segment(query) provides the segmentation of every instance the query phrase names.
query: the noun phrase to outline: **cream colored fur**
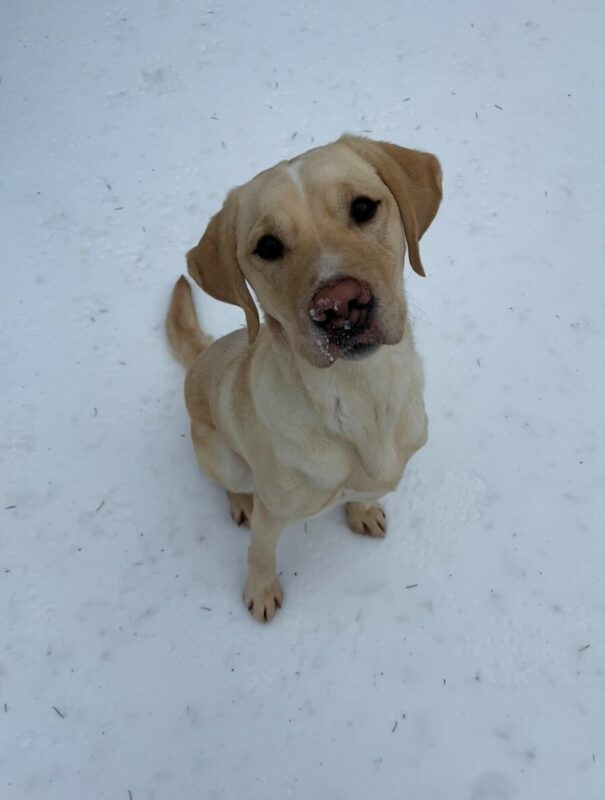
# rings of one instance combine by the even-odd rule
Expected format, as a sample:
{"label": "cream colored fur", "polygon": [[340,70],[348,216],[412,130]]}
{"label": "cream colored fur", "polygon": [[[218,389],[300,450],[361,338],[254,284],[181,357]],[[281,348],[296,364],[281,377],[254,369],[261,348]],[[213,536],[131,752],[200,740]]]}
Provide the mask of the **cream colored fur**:
{"label": "cream colored fur", "polygon": [[[310,151],[291,162],[283,162],[230,193],[223,210],[212,219],[200,243],[188,255],[189,272],[213,297],[242,306],[249,326],[210,343],[197,324],[189,283],[182,277],[175,287],[166,324],[172,351],[188,368],[185,391],[195,449],[201,469],[228,492],[232,518],[239,524],[250,524],[249,571],[243,599],[256,620],[269,621],[284,600],[276,569],[275,550],[280,534],[287,525],[345,502],[347,521],[353,531],[376,537],[384,536],[387,522],[377,500],[398,485],[410,457],[427,441],[427,422],[423,401],[423,374],[407,318],[403,282],[403,263],[406,244],[413,269],[424,275],[417,242],[434,217],[441,199],[441,170],[434,156],[354,137],[344,137],[336,143]],[[369,282],[377,301],[376,351],[363,360],[347,360],[322,334],[309,316],[309,302],[326,276],[344,275]],[[360,227],[351,222],[349,211],[352,198],[362,195],[380,201],[377,219]],[[253,253],[260,235],[278,235],[287,249],[278,263],[264,261]],[[266,315],[262,325],[247,286],[251,285]]]}

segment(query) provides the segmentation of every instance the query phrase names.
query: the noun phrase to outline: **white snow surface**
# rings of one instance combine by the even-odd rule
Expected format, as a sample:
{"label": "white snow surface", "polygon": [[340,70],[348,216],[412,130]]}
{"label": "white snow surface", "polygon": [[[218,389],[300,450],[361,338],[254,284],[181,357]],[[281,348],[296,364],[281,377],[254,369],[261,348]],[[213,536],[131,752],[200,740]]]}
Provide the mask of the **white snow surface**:
{"label": "white snow surface", "polygon": [[[604,6],[599,0],[530,3],[273,0],[258,2],[4,0],[1,15],[1,301],[0,796],[3,800],[206,800],[300,798],[307,800],[601,800],[605,797],[604,386]],[[183,372],[168,354],[162,326],[169,293],[192,246],[229,189],[269,165],[339,136],[345,130],[436,152],[446,175],[444,205],[422,243],[426,280],[405,269],[411,311],[426,370],[430,442],[413,460],[399,489],[385,500],[391,530],[383,543],[351,535],[339,509],[285,531],[278,553],[286,604],[269,626],[255,624],[241,602],[248,537],[229,520],[224,493],[198,472],[182,395]],[[216,336],[243,324],[242,313],[195,292],[204,327]]]}

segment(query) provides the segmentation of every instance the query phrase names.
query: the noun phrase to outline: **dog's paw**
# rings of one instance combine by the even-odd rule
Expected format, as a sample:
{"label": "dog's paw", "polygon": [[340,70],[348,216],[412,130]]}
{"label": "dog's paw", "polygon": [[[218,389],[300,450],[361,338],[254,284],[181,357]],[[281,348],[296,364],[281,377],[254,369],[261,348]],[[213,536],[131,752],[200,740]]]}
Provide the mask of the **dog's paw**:
{"label": "dog's paw", "polygon": [[349,528],[356,533],[374,538],[385,538],[387,527],[385,512],[378,504],[367,507],[360,503],[352,502],[348,502],[345,507],[346,517]]}
{"label": "dog's paw", "polygon": [[228,496],[231,516],[236,525],[250,528],[250,523],[253,507],[253,496],[250,494],[244,494],[227,492]]}
{"label": "dog's paw", "polygon": [[245,605],[256,620],[262,623],[268,622],[273,618],[283,602],[283,591],[277,577],[269,583],[262,583],[255,581],[249,577],[246,583],[243,597]]}

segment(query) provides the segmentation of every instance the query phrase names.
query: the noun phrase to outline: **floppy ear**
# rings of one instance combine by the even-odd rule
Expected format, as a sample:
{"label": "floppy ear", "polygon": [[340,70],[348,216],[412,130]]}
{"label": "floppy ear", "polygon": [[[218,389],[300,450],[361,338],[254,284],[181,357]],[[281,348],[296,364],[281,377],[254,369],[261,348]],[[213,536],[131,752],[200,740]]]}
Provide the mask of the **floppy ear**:
{"label": "floppy ear", "polygon": [[360,137],[345,135],[339,140],[370,163],[394,196],[398,204],[404,228],[410,262],[415,272],[421,276],[425,275],[420,256],[418,242],[435,217],[442,198],[442,174],[440,164],[436,157],[430,154],[402,147],[386,142],[376,142]]}
{"label": "floppy ear", "polygon": [[187,253],[187,266],[190,275],[206,292],[216,299],[239,306],[244,310],[248,329],[248,336],[251,344],[256,338],[259,330],[259,315],[237,260],[235,226],[235,199],[232,192],[227,198],[222,210],[212,217],[199,243]]}

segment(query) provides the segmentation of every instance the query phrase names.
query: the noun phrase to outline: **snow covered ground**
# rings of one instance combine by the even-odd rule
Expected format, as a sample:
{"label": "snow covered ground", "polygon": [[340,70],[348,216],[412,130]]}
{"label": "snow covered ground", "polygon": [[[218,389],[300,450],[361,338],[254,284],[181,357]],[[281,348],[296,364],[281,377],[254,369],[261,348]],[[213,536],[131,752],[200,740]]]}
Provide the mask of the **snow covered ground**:
{"label": "snow covered ground", "polygon": [[[278,0],[227,2],[4,0],[1,15],[1,296],[0,797],[4,800],[207,800],[297,798],[308,800],[601,800],[605,795],[604,299],[603,170],[605,13],[601,2],[445,2]],[[392,528],[384,543],[350,535],[339,510],[288,530],[278,549],[286,604],[271,626],[256,625],[241,604],[247,535],[230,523],[223,493],[199,474],[189,441],[180,367],[170,359],[163,337],[163,315],[173,282],[184,268],[183,254],[197,239],[228,188],[283,158],[337,137],[344,129],[433,151],[443,162],[446,192],[441,212],[422,245],[426,281],[407,271],[407,286],[420,349],[425,359],[431,438],[386,506]],[[215,335],[242,324],[242,314],[196,293],[206,327]]]}

